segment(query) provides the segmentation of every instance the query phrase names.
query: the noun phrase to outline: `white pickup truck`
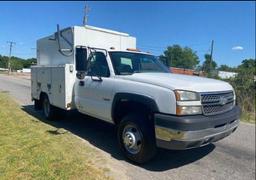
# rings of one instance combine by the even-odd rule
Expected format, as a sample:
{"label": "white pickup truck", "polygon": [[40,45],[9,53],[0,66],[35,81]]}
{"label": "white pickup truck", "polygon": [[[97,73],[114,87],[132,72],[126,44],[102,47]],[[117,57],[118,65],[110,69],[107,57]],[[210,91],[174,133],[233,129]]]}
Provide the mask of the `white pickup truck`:
{"label": "white pickup truck", "polygon": [[128,159],[138,163],[143,163],[151,159],[156,152],[157,147],[181,150],[200,147],[219,140],[229,135],[237,129],[239,122],[240,110],[236,104],[235,93],[231,85],[222,81],[200,77],[172,74],[155,56],[136,50],[136,39],[124,33],[88,26],[76,26],[56,31],[53,35],[37,40],[37,65],[32,67],[31,79],[32,83],[32,100],[34,100],[36,109],[42,109],[46,118],[54,120],[59,109],[68,110],[76,109],[82,113],[115,124],[117,128],[117,137],[121,150]]}

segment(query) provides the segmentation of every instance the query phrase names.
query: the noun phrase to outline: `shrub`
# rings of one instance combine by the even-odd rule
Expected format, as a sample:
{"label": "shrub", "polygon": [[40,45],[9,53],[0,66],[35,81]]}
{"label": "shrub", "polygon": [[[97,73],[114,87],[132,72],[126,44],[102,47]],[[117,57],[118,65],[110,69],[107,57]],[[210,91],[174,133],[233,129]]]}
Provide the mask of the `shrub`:
{"label": "shrub", "polygon": [[255,59],[247,59],[242,62],[242,64],[237,68],[238,73],[236,77],[227,80],[233,87],[236,93],[237,101],[238,105],[241,107],[242,113],[242,118],[243,118],[248,121],[249,120],[253,120],[255,123],[255,110],[256,106],[255,102],[256,100],[255,92],[256,84],[255,77],[256,73],[255,69],[256,61]]}

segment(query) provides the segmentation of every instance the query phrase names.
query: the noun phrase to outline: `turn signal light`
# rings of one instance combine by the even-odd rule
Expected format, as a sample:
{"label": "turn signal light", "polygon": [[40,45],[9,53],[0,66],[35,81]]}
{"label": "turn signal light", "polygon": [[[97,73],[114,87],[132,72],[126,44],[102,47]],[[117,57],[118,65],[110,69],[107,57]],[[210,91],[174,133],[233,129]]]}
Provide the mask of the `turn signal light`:
{"label": "turn signal light", "polygon": [[176,114],[179,115],[191,115],[198,114],[202,114],[202,111],[201,106],[181,106],[177,105],[176,110]]}

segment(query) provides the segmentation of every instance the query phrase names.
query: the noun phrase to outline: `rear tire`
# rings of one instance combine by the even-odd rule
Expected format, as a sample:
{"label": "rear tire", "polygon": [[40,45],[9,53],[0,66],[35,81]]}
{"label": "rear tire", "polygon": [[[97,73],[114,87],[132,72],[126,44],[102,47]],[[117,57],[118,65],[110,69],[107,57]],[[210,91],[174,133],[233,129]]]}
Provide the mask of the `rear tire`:
{"label": "rear tire", "polygon": [[124,155],[130,160],[136,163],[141,164],[146,162],[150,160],[155,156],[156,152],[156,143],[155,138],[154,127],[153,123],[150,123],[150,122],[146,115],[138,113],[133,113],[127,115],[123,117],[118,127],[118,140],[119,146]]}
{"label": "rear tire", "polygon": [[44,116],[49,120],[54,120],[57,116],[56,117],[57,113],[57,108],[51,105],[49,99],[47,95],[44,95],[42,101],[42,107]]}
{"label": "rear tire", "polygon": [[34,103],[34,109],[37,110],[41,110],[42,108],[42,102],[40,100],[36,100],[35,98]]}

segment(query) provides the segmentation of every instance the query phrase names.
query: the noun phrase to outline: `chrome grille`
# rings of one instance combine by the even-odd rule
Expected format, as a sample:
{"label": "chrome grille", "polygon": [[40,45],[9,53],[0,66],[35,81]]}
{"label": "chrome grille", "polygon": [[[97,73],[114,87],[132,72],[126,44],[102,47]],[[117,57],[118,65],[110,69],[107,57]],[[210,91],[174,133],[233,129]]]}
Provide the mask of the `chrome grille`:
{"label": "chrome grille", "polygon": [[219,92],[213,93],[209,93],[201,94],[201,100],[203,112],[206,115],[213,115],[222,113],[232,109],[232,108],[234,104],[234,95],[232,91],[228,91],[230,92],[225,92],[217,93]]}

